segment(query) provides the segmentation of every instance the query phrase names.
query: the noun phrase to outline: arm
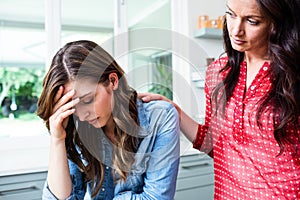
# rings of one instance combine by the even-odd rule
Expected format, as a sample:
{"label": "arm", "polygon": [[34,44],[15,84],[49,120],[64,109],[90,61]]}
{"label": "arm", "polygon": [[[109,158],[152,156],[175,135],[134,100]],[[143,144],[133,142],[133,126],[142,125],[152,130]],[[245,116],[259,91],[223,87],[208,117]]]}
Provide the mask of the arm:
{"label": "arm", "polygon": [[180,129],[185,136],[192,142],[194,142],[196,138],[197,132],[199,125],[197,122],[190,117],[183,111],[181,111],[180,124]]}
{"label": "arm", "polygon": [[[178,114],[173,106],[167,103],[167,110],[158,109],[154,108],[150,117],[151,119],[156,118],[158,117],[157,122],[152,124],[151,127],[153,135],[150,135],[140,144],[149,149],[150,156],[146,171],[142,176],[144,184],[142,188],[142,192],[137,194],[133,189],[129,191],[127,186],[127,191],[120,188],[114,199],[115,200],[127,199],[136,200],[148,199],[167,200],[173,199],[175,193],[180,153],[179,134],[179,127]],[[144,155],[147,161],[147,154]],[[152,141],[155,144],[151,145]]]}
{"label": "arm", "polygon": [[[68,172],[72,181],[72,191],[69,197],[66,198],[66,200],[80,199],[84,199],[84,198],[86,191],[87,184],[83,181],[85,181],[85,178],[83,174],[78,168],[75,163],[71,162],[73,161],[68,160],[68,164],[70,171],[71,172]],[[54,200],[58,199],[52,192],[49,187],[48,182],[49,181],[46,181],[45,186],[43,190],[43,195],[42,199],[45,200]]]}
{"label": "arm", "polygon": [[209,90],[206,83],[205,87],[206,101],[206,106],[205,125],[199,124],[190,117],[176,104],[174,102],[163,96],[158,94],[148,93],[139,93],[138,96],[145,102],[147,102],[155,100],[161,100],[166,101],[172,103],[177,110],[179,114],[180,122],[180,128],[183,134],[193,143],[193,147],[208,154],[212,157],[213,157],[212,152],[213,146],[212,135],[210,134],[207,135],[208,129],[210,123],[211,117],[211,110],[210,99]]}
{"label": "arm", "polygon": [[62,141],[58,140],[54,137],[50,137],[50,153],[47,179],[48,189],[51,193],[54,196],[59,199],[66,199],[71,193],[72,184],[71,182],[69,168],[68,166],[66,150],[64,140]]}
{"label": "arm", "polygon": [[223,57],[213,62],[213,63],[209,65],[206,72],[205,85],[205,96],[206,100],[205,117],[205,124],[203,125],[196,122],[183,111],[181,109],[179,106],[167,98],[163,96],[158,94],[148,93],[139,93],[137,97],[141,98],[144,102],[148,102],[154,100],[163,100],[172,103],[177,109],[180,116],[180,128],[184,135],[193,143],[193,147],[208,154],[213,158],[213,150],[214,142],[213,132],[209,131],[211,127],[212,114],[212,110],[213,105],[211,105],[211,94],[216,85],[222,81],[226,73],[220,75],[220,70],[225,66],[228,61],[228,57]]}
{"label": "arm", "polygon": [[78,99],[72,101],[72,98],[75,92],[73,91],[67,92],[64,96],[63,93],[64,89],[61,86],[54,100],[55,104],[53,110],[53,114],[49,117],[50,141],[50,153],[49,160],[48,173],[47,180],[49,189],[54,196],[59,199],[65,199],[70,196],[72,189],[72,184],[68,165],[67,154],[65,144],[66,133],[65,129],[67,125],[69,116],[74,113],[73,106],[78,103]]}

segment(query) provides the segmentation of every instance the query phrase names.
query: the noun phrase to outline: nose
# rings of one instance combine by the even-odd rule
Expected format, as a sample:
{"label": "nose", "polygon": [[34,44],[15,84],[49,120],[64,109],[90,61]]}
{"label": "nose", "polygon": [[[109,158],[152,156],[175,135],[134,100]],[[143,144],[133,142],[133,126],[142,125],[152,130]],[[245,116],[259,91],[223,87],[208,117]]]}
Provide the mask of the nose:
{"label": "nose", "polygon": [[232,21],[231,20],[230,27],[231,35],[236,36],[240,36],[244,34],[244,29],[243,24],[241,19],[238,18],[236,19]]}

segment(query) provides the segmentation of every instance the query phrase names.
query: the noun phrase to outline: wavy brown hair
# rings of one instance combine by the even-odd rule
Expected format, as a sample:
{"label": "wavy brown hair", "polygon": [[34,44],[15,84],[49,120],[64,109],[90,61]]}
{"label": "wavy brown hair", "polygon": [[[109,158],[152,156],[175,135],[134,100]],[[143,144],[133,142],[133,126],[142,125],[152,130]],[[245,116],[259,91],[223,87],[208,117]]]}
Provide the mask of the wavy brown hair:
{"label": "wavy brown hair", "polygon": [[[270,104],[272,104],[274,114],[274,136],[280,147],[280,154],[286,149],[288,145],[294,145],[290,135],[286,131],[288,127],[292,127],[299,143],[300,137],[297,133],[300,129],[299,125],[300,105],[300,24],[299,20],[300,0],[256,0],[261,13],[271,22],[269,34],[269,49],[271,72],[272,88],[259,103],[258,111],[256,117],[257,124],[261,127],[260,119],[261,115]],[[240,65],[245,56],[244,52],[237,51],[232,48],[227,28],[226,19],[224,22],[223,35],[225,52],[228,57],[228,62],[220,72],[229,71],[223,82],[218,85],[215,89],[211,100],[217,102],[220,94],[227,100],[222,103],[223,110],[225,109],[226,103],[231,97],[239,77]]]}
{"label": "wavy brown hair", "polygon": [[[44,120],[49,130],[49,118],[53,112],[54,102],[54,98],[60,86],[64,86],[68,82],[87,78],[95,83],[100,83],[105,86],[109,84],[109,74],[116,73],[119,79],[119,85],[117,90],[114,90],[114,102],[116,102],[113,109],[113,118],[115,125],[114,135],[118,143],[114,145],[113,156],[112,160],[114,169],[119,173],[122,179],[126,179],[128,170],[134,161],[134,154],[138,148],[138,139],[135,137],[139,126],[137,108],[136,104],[137,96],[136,91],[129,87],[125,77],[124,72],[116,62],[105,50],[95,43],[91,41],[82,40],[69,43],[59,50],[53,58],[51,66],[44,79],[43,86],[43,90],[39,99],[37,112],[38,116]],[[80,122],[75,115],[69,117],[66,129],[67,135],[65,141],[68,158],[74,162],[86,175],[86,181],[92,181],[92,196],[96,195],[100,189],[103,181],[104,165],[102,160],[90,151],[92,148],[87,148],[83,141],[83,137],[92,137],[92,132],[97,133],[97,129],[93,127],[89,127],[85,122]],[[101,140],[97,140],[97,145],[101,145]],[[83,161],[83,158],[87,163],[86,165]]]}

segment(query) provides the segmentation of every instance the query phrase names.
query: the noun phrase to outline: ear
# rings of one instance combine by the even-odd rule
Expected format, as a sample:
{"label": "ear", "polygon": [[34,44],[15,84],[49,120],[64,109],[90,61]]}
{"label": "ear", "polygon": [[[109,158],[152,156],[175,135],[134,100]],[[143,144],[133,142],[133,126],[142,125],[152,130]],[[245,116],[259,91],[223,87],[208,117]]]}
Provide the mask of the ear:
{"label": "ear", "polygon": [[118,88],[118,84],[119,82],[118,77],[116,73],[113,73],[109,74],[109,80],[113,90],[116,90]]}

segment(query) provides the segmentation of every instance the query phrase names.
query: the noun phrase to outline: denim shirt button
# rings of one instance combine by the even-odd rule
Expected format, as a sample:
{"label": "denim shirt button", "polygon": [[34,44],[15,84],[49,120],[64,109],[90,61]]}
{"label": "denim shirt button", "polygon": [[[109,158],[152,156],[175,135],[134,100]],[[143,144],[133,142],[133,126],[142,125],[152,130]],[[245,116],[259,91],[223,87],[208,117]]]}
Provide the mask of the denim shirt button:
{"label": "denim shirt button", "polygon": [[105,190],[105,188],[102,188],[103,193]]}
{"label": "denim shirt button", "polygon": [[106,170],[110,169],[108,168],[110,167],[106,166]]}

